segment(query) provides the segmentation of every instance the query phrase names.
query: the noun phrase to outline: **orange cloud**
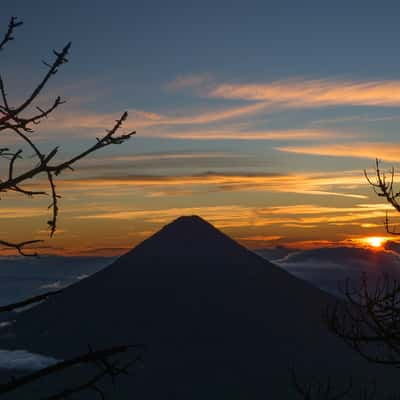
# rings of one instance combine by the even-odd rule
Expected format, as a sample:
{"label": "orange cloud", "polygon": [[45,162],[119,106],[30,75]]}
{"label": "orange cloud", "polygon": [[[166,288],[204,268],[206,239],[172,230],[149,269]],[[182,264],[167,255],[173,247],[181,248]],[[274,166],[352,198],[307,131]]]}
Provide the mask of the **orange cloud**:
{"label": "orange cloud", "polygon": [[257,235],[255,236],[241,237],[237,239],[243,241],[263,241],[261,242],[268,241],[275,241],[283,238],[282,236],[276,235]]}
{"label": "orange cloud", "polygon": [[[199,129],[177,129],[181,125],[205,125],[231,119],[234,120],[246,115],[254,114],[264,109],[264,104],[257,103],[253,105],[194,115],[175,117],[143,112],[133,111],[124,125],[125,130],[140,130],[141,137],[154,137],[189,140],[294,140],[304,141],[333,139],[331,137],[349,139],[359,137],[365,133],[309,128],[284,130],[256,130],[250,127],[242,129],[238,128],[237,124],[232,127],[226,127]],[[37,136],[41,139],[47,139],[50,132],[52,138],[55,130],[65,130],[82,137],[83,130],[90,130],[83,133],[86,137],[94,137],[92,130],[102,131],[106,128],[111,126],[117,115],[113,114],[78,113],[60,113],[42,124]],[[16,141],[11,135],[10,140]]]}
{"label": "orange cloud", "polygon": [[156,189],[158,191],[162,188],[174,187],[181,189],[184,185],[186,190],[191,189],[201,189],[223,191],[267,191],[285,193],[298,193],[312,195],[337,196],[364,199],[364,195],[331,189],[347,186],[355,187],[367,184],[359,170],[351,173],[347,172],[337,173],[315,174],[309,173],[288,175],[276,174],[247,174],[223,174],[211,173],[188,176],[151,176],[141,175],[121,177],[100,177],[69,180],[58,180],[59,188],[66,187],[77,190],[91,190],[95,188],[121,188],[128,187]]}
{"label": "orange cloud", "polygon": [[[195,125],[208,124],[226,120],[239,118],[243,116],[250,115],[266,110],[267,106],[263,102],[235,107],[225,108],[215,111],[198,112],[193,114],[177,115],[168,115],[133,109],[128,110],[129,117],[123,126],[127,129],[132,130],[148,127],[160,126]],[[41,125],[41,131],[58,130],[94,129],[103,131],[106,128],[112,126],[113,122],[119,115],[115,113],[104,113],[104,114],[85,112],[66,112],[61,110],[55,115],[50,117],[46,122]]]}
{"label": "orange cloud", "polygon": [[39,216],[42,216],[46,214],[46,207],[45,209],[41,208],[32,208],[23,206],[21,207],[4,207],[0,208],[0,219],[8,219],[23,218],[27,218]]}
{"label": "orange cloud", "polygon": [[224,84],[218,85],[211,90],[208,95],[213,98],[234,99],[268,102],[269,104],[281,107],[316,107],[342,105],[373,106],[400,106],[400,81],[368,81],[364,82],[354,81],[347,81],[323,79],[317,80],[292,79],[277,81],[266,84]]}
{"label": "orange cloud", "polygon": [[122,211],[116,210],[88,215],[81,215],[76,219],[113,219],[118,220],[139,219],[143,219],[153,223],[164,224],[182,215],[200,215],[206,219],[220,227],[244,226],[248,225],[250,219],[255,221],[256,215],[252,209],[244,206],[227,205],[229,206],[213,206],[172,208],[153,210],[138,210]]}
{"label": "orange cloud", "polygon": [[291,153],[324,156],[348,157],[357,158],[368,158],[373,159],[377,158],[389,161],[400,161],[400,145],[397,143],[363,142],[356,142],[349,144],[322,144],[310,146],[285,146],[276,148],[277,150]]}
{"label": "orange cloud", "polygon": [[[367,205],[359,205],[352,207],[338,207],[334,210],[328,208],[327,213],[324,207],[313,206],[309,205],[293,206],[288,205],[280,210],[276,207],[264,208],[234,205],[214,206],[206,206],[179,208],[149,209],[121,210],[121,207],[105,209],[99,212],[76,216],[75,219],[88,220],[139,220],[159,224],[163,224],[182,215],[190,215],[195,214],[200,215],[221,228],[236,228],[278,226],[284,226],[302,229],[312,227],[316,227],[321,224],[334,226],[358,223],[358,225],[377,219],[383,219],[386,213],[382,208],[374,204]],[[279,240],[275,235],[267,235],[272,240]],[[241,240],[258,240],[243,236]],[[310,209],[314,215],[306,215],[311,213]],[[263,234],[263,240],[267,240]],[[300,209],[305,210],[303,214]]]}
{"label": "orange cloud", "polygon": [[330,214],[349,213],[360,212],[362,213],[368,210],[375,211],[384,211],[393,209],[389,204],[378,204],[372,203],[370,204],[358,204],[352,207],[330,207],[311,204],[305,204],[285,206],[273,206],[265,208],[260,209],[259,212],[262,215],[268,214],[291,215],[298,215],[321,214]]}

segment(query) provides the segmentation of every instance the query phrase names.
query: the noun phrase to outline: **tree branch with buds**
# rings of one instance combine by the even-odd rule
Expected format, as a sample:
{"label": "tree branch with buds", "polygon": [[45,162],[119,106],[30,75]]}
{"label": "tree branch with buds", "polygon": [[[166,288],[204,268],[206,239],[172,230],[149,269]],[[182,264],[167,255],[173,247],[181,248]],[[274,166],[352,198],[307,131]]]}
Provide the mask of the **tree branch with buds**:
{"label": "tree branch with buds", "polygon": [[[47,70],[43,77],[32,91],[20,104],[11,105],[3,78],[0,73],[0,131],[8,131],[13,134],[32,150],[37,162],[34,166],[27,168],[16,175],[16,164],[24,159],[24,153],[22,148],[12,152],[8,147],[0,148],[0,157],[8,161],[7,175],[0,179],[0,193],[11,191],[32,197],[42,195],[48,195],[51,199],[49,206],[51,213],[48,223],[50,238],[56,233],[59,211],[59,201],[61,197],[57,192],[56,177],[66,170],[73,170],[73,165],[82,159],[104,147],[121,144],[132,137],[136,132],[119,133],[128,115],[125,111],[111,128],[93,144],[68,160],[58,163],[56,159],[60,149],[56,147],[47,152],[42,151],[31,136],[36,131],[32,128],[37,126],[60,106],[65,103],[59,96],[46,108],[36,104],[38,97],[43,91],[50,80],[68,60],[71,46],[70,41],[59,51],[53,50],[54,59],[51,63],[43,62]],[[23,22],[12,16],[3,38],[0,43],[0,51],[4,49],[9,42],[13,40],[15,31]],[[0,240],[0,245],[13,248],[20,254],[33,256],[38,255],[34,252],[27,252],[23,250],[26,246],[40,242],[36,240],[27,240],[16,244],[6,240]],[[48,185],[48,191],[35,191],[22,187],[28,181],[42,175],[46,178]],[[21,116],[34,105],[36,112],[29,116]]]}

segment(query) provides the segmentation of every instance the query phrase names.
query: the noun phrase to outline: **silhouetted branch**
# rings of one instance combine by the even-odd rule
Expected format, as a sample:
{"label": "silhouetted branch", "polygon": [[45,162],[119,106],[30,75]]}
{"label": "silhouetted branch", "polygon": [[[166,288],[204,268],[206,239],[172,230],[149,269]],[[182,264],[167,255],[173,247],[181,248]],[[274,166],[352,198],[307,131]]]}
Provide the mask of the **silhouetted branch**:
{"label": "silhouetted branch", "polygon": [[[9,382],[4,384],[0,384],[0,396],[15,390],[51,375],[62,372],[76,366],[86,364],[92,364],[100,371],[76,386],[65,388],[61,391],[43,398],[41,400],[56,400],[69,398],[75,394],[88,390],[96,391],[100,395],[102,399],[105,399],[105,394],[98,385],[101,380],[106,377],[110,377],[113,383],[118,376],[124,374],[128,374],[130,368],[143,360],[141,353],[137,353],[134,358],[127,362],[122,363],[120,359],[112,360],[110,358],[133,349],[144,349],[144,345],[134,345],[132,346],[120,345],[96,351],[94,351],[89,347],[89,351],[74,358],[68,360],[62,361],[17,379],[13,379]],[[23,300],[19,302],[6,305],[0,307],[0,313],[13,311],[45,300],[52,296],[60,294],[63,290],[49,292]]]}
{"label": "silhouetted branch", "polygon": [[290,371],[292,382],[297,393],[302,399],[307,400],[338,400],[345,399],[350,393],[352,389],[353,385],[352,379],[350,377],[348,385],[344,389],[339,391],[335,391],[329,379],[324,383],[316,379],[311,381],[306,384],[300,382],[298,377],[294,368],[291,368]]}
{"label": "silhouetted branch", "polygon": [[[376,173],[375,182],[369,176],[365,169],[364,174],[368,182],[372,187],[377,196],[384,197],[389,204],[398,212],[400,212],[400,205],[399,201],[400,195],[400,191],[396,191],[394,187],[394,182],[395,172],[393,166],[389,172],[389,178],[385,173],[381,171],[380,166],[380,162],[377,158],[376,163],[375,169]],[[387,211],[384,224],[387,232],[394,235],[399,235],[400,232],[397,232],[396,227],[390,228],[389,216]]]}
{"label": "silhouetted branch", "polygon": [[[345,301],[339,301],[332,307],[328,308],[324,317],[330,330],[368,362],[400,368],[400,282],[386,275],[373,286],[370,285],[365,274],[357,286],[346,280],[343,290]],[[375,179],[370,178],[366,170],[364,170],[365,177],[377,196],[382,197],[398,212],[400,212],[400,191],[395,190],[395,171],[393,167],[386,173],[381,170],[380,161],[376,158],[375,171]],[[376,386],[374,385],[372,390],[363,389],[360,393],[360,399],[371,400],[376,399]],[[396,235],[400,234],[395,227],[391,228],[388,211],[384,223],[387,232]],[[399,400],[400,396],[395,396],[390,398]]]}
{"label": "silhouetted branch", "polygon": [[[32,127],[37,125],[65,102],[58,96],[49,107],[42,107],[34,104],[37,99],[49,81],[68,60],[71,45],[70,41],[59,51],[53,50],[54,59],[51,63],[43,62],[48,70],[41,80],[27,97],[19,105],[11,105],[8,97],[4,81],[0,75],[0,131],[7,130],[13,133],[33,151],[37,164],[16,174],[15,167],[19,160],[24,160],[22,148],[14,152],[6,148],[0,148],[0,156],[9,160],[7,177],[0,179],[0,192],[14,191],[28,196],[47,195],[47,191],[34,191],[21,187],[24,183],[40,175],[44,175],[47,180],[51,201],[48,208],[51,209],[51,217],[48,221],[50,237],[54,235],[57,228],[57,222],[59,211],[59,201],[60,197],[57,192],[55,178],[66,169],[73,170],[72,166],[81,159],[100,149],[111,145],[120,144],[131,138],[135,131],[118,134],[128,115],[126,111],[115,122],[114,126],[109,130],[91,146],[66,161],[57,163],[55,159],[59,152],[59,147],[54,147],[50,152],[43,152],[30,136],[34,131]],[[0,45],[0,51],[8,41],[13,40],[13,31],[23,23],[15,17],[11,17],[8,28]],[[22,255],[36,255],[36,253],[26,253],[22,250],[25,245],[36,241],[30,241],[14,244],[3,240],[0,244],[14,248]],[[21,116],[35,105],[36,112],[29,116]]]}
{"label": "silhouetted branch", "polygon": [[65,399],[70,397],[76,394],[86,390],[90,390],[94,391],[99,395],[102,400],[105,400],[106,398],[105,392],[97,384],[105,377],[109,376],[114,384],[117,377],[122,374],[129,375],[129,368],[130,368],[138,363],[142,362],[142,358],[140,354],[138,354],[133,361],[126,363],[122,365],[117,361],[112,363],[101,361],[97,363],[100,372],[95,375],[91,378],[85,382],[81,384],[71,388],[67,388],[56,394],[44,398],[41,400],[56,400]]}
{"label": "silhouetted branch", "polygon": [[28,298],[16,303],[12,303],[4,306],[0,306],[0,313],[13,311],[27,306],[33,304],[40,302],[49,298],[55,295],[59,294],[64,290],[60,290],[47,292],[33,297]]}
{"label": "silhouetted branch", "polygon": [[391,395],[383,397],[377,391],[376,381],[366,384],[360,389],[355,390],[351,376],[347,385],[342,390],[338,390],[333,387],[329,378],[325,383],[324,383],[317,379],[314,379],[306,383],[300,381],[293,367],[290,371],[293,385],[299,397],[304,400],[342,400],[346,399],[351,400],[400,400],[400,395]]}
{"label": "silhouetted branch", "polygon": [[[32,118],[22,118],[19,114],[29,107],[42,91],[45,86],[53,75],[57,73],[60,66],[68,62],[67,57],[71,46],[71,42],[68,42],[60,52],[53,50],[53,53],[56,57],[52,64],[44,63],[48,68],[48,71],[38,85],[34,89],[30,95],[19,106],[13,107],[9,107],[5,101],[3,105],[3,109],[6,113],[4,117],[0,118],[0,131],[11,127],[7,125],[7,121],[11,120],[17,125],[10,125],[27,131],[27,124],[33,122]],[[4,91],[4,84],[3,89]]]}
{"label": "silhouetted branch", "polygon": [[6,247],[13,248],[18,251],[19,254],[23,256],[29,256],[36,257],[38,254],[36,252],[32,253],[26,253],[24,250],[25,246],[36,243],[43,242],[43,240],[33,240],[25,241],[17,243],[7,242],[9,241],[0,240],[0,245],[2,245]]}
{"label": "silhouetted branch", "polygon": [[23,24],[23,22],[22,21],[18,21],[18,17],[11,17],[8,26],[8,28],[3,38],[0,43],[0,52],[4,47],[6,43],[12,40],[14,40],[13,33],[15,29],[16,28]]}
{"label": "silhouetted branch", "polygon": [[[48,222],[51,237],[56,232],[59,209],[59,196],[56,189],[56,177],[66,169],[73,170],[72,166],[81,159],[100,149],[111,145],[124,143],[136,132],[119,133],[123,123],[128,117],[125,111],[112,127],[91,146],[64,162],[57,162],[56,157],[60,150],[57,146],[47,152],[42,151],[31,136],[34,131],[33,127],[38,125],[61,105],[65,103],[58,95],[48,108],[35,104],[38,98],[50,80],[68,60],[71,45],[70,41],[59,51],[53,50],[54,57],[52,62],[43,62],[47,70],[43,77],[30,93],[17,105],[11,104],[4,79],[0,75],[0,131],[9,131],[21,140],[23,144],[33,151],[36,164],[30,167],[24,166],[21,173],[16,167],[19,162],[25,159],[22,148],[12,152],[8,147],[0,148],[0,157],[8,162],[8,168],[4,178],[0,180],[0,193],[12,191],[30,196],[47,195],[46,191],[34,191],[26,189],[21,186],[27,181],[42,175],[46,177],[51,199],[49,207],[52,213]],[[99,369],[97,373],[74,387],[65,388],[58,393],[50,395],[45,399],[50,400],[64,399],[86,390],[93,390],[105,399],[105,395],[98,383],[107,375],[114,381],[119,375],[128,373],[128,369],[141,359],[141,355],[137,354],[133,359],[125,363],[114,358],[133,349],[138,349],[143,346],[128,346],[120,345],[101,350],[94,351],[90,347],[88,352],[71,359],[60,362],[0,385],[0,395],[11,392],[21,387],[35,382],[49,376],[79,365],[92,365]],[[32,297],[19,302],[0,307],[0,313],[16,310],[29,305],[37,303],[62,292],[59,290]],[[15,249],[22,256],[37,256],[37,252],[29,252],[25,250],[27,246],[41,242],[41,240],[29,240],[15,243],[7,240],[0,240],[0,245]],[[23,24],[16,17],[12,17],[3,38],[0,42],[0,51],[9,42],[14,39],[13,35],[16,28]],[[30,109],[35,110],[27,117]]]}
{"label": "silhouetted branch", "polygon": [[378,282],[374,288],[369,287],[365,274],[358,287],[347,282],[344,294],[347,302],[341,302],[326,312],[326,319],[329,329],[342,339],[365,359],[370,362],[400,367],[400,285],[397,280],[384,276],[381,282]]}
{"label": "silhouetted branch", "polygon": [[81,365],[92,365],[99,369],[100,372],[80,385],[72,388],[68,388],[59,393],[47,397],[44,399],[63,399],[71,396],[71,395],[84,390],[90,389],[102,392],[100,388],[96,385],[103,377],[108,376],[113,380],[120,375],[128,373],[128,368],[142,360],[141,354],[139,352],[133,360],[126,364],[122,364],[118,361],[112,360],[111,358],[134,349],[143,349],[143,345],[122,345],[94,351],[89,347],[89,351],[74,358],[62,361],[47,367],[21,377],[12,379],[9,383],[0,384],[0,395],[6,394],[42,379],[48,376],[60,373],[73,367]]}

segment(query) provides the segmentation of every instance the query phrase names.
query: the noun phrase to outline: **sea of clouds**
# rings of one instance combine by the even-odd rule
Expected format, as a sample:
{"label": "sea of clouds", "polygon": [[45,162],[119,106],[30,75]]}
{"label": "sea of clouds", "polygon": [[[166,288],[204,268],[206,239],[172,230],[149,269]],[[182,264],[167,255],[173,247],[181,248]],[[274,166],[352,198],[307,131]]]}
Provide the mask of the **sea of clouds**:
{"label": "sea of clouds", "polygon": [[342,296],[345,282],[349,280],[356,285],[365,274],[371,285],[381,282],[385,275],[400,280],[400,245],[394,242],[387,242],[384,249],[379,251],[371,248],[357,247],[324,247],[306,250],[293,249],[287,248],[281,246],[273,249],[266,249],[256,250],[257,254],[279,266],[294,275],[309,282],[318,287],[335,295]]}
{"label": "sea of clouds", "polygon": [[[0,257],[0,306],[12,303],[46,292],[60,289],[87,277],[110,264],[114,258],[96,257],[76,257],[42,256],[38,258],[14,257]],[[0,350],[0,369],[13,370],[37,370],[60,361],[54,358],[32,353],[22,349],[14,350]],[[7,335],[12,327],[13,313],[0,314],[0,334]]]}
{"label": "sea of clouds", "polygon": [[23,350],[0,350],[0,369],[17,370],[37,370],[54,364],[62,360],[57,359],[33,353]]}
{"label": "sea of clouds", "polygon": [[[256,250],[256,253],[296,276],[307,281],[316,286],[335,295],[342,295],[343,282],[349,279],[356,283],[365,273],[370,281],[377,282],[382,279],[384,273],[400,280],[400,244],[392,242],[387,242],[383,251],[359,247],[324,247],[307,250],[292,249],[281,246],[275,248]],[[115,258],[95,257],[74,257],[44,256],[39,258],[9,257],[0,257],[0,305],[8,304],[14,302],[52,290],[57,290],[86,278],[110,264]],[[20,350],[0,350],[0,369],[19,370],[33,370],[42,368],[53,364],[59,360],[19,349]],[[14,315],[10,314],[0,314],[0,334],[10,329]]]}

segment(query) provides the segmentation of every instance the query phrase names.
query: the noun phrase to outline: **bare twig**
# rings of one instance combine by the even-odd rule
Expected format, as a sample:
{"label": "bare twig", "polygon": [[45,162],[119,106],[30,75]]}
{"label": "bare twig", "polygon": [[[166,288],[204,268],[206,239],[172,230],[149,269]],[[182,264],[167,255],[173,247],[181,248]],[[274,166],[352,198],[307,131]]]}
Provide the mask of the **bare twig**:
{"label": "bare twig", "polygon": [[[368,182],[372,187],[377,196],[384,197],[389,204],[398,212],[400,212],[400,205],[399,201],[400,195],[400,191],[395,191],[394,184],[395,172],[393,166],[389,172],[389,178],[380,168],[380,162],[377,158],[376,161],[375,170],[376,174],[375,181],[370,178],[366,170],[364,170],[364,174]],[[389,214],[387,211],[384,224],[386,231],[391,234],[396,235],[400,234],[396,229],[396,227],[390,228],[389,218]]]}
{"label": "bare twig", "polygon": [[[92,153],[110,145],[120,144],[131,138],[136,132],[119,133],[123,123],[127,118],[127,112],[123,113],[120,118],[116,120],[114,126],[109,130],[91,146],[66,161],[57,163],[56,158],[59,152],[59,148],[55,147],[49,152],[43,152],[30,135],[34,132],[32,127],[37,125],[65,102],[58,96],[49,107],[35,106],[37,112],[29,116],[22,116],[35,102],[46,86],[49,81],[68,60],[71,45],[70,41],[59,51],[53,50],[54,58],[52,63],[43,62],[48,69],[43,78],[26,98],[18,105],[11,105],[8,97],[4,80],[0,77],[0,131],[7,130],[13,133],[32,150],[37,162],[33,167],[29,167],[16,174],[16,165],[18,161],[24,159],[22,149],[13,152],[6,148],[0,149],[0,157],[9,158],[8,173],[4,179],[0,179],[0,192],[14,191],[31,197],[48,193],[44,191],[34,191],[23,187],[24,183],[41,175],[46,177],[49,189],[51,217],[48,221],[50,238],[56,231],[59,212],[59,201],[60,197],[56,189],[56,177],[66,169],[71,170],[74,164]],[[13,40],[13,31],[23,23],[13,16],[9,23],[8,28],[0,45],[0,51],[8,41]],[[22,250],[23,246],[34,241],[29,241],[15,244],[0,240],[0,244],[15,248],[22,255],[36,255],[36,253],[26,253]]]}
{"label": "bare twig", "polygon": [[347,301],[339,303],[334,307],[328,310],[325,316],[329,329],[342,339],[365,359],[370,362],[400,367],[400,283],[387,276],[383,277],[382,281],[377,283],[375,288],[371,288],[365,275],[358,287],[347,283],[344,294]]}
{"label": "bare twig", "polygon": [[51,375],[62,372],[76,366],[83,365],[94,365],[101,369],[102,374],[90,379],[78,387],[70,389],[66,389],[62,392],[65,397],[59,397],[61,394],[51,396],[47,398],[52,399],[66,398],[70,391],[76,392],[93,387],[102,377],[107,375],[113,378],[123,373],[127,373],[128,367],[141,359],[139,355],[135,357],[134,362],[130,362],[129,365],[119,366],[119,363],[114,361],[112,363],[109,358],[130,351],[133,349],[139,350],[143,349],[144,345],[121,345],[95,351],[89,348],[89,351],[76,357],[62,361],[21,377],[12,379],[9,383],[0,384],[0,395],[8,393],[35,382]]}
{"label": "bare twig", "polygon": [[13,243],[8,241],[0,240],[0,245],[2,245],[6,247],[13,248],[18,251],[19,254],[23,256],[31,256],[36,257],[38,254],[36,252],[32,253],[26,253],[24,250],[25,247],[31,244],[33,244],[43,242],[43,240],[33,240],[25,241],[17,243]]}
{"label": "bare twig", "polygon": [[[100,149],[111,145],[124,143],[136,132],[119,133],[123,123],[127,118],[126,112],[117,120],[112,128],[91,146],[64,162],[57,162],[56,157],[59,153],[59,148],[55,147],[50,151],[44,152],[32,137],[33,129],[65,102],[58,96],[47,108],[36,104],[38,98],[50,80],[68,60],[71,45],[70,41],[59,51],[53,50],[54,59],[51,63],[43,62],[47,69],[43,77],[28,95],[17,105],[12,105],[3,79],[0,75],[0,131],[9,131],[33,152],[36,164],[30,167],[17,168],[17,164],[25,158],[22,148],[13,151],[6,147],[0,148],[0,158],[8,161],[8,167],[4,177],[0,179],[0,193],[6,193],[12,191],[33,197],[39,195],[48,194],[44,191],[33,191],[22,187],[27,181],[43,175],[47,179],[49,195],[51,199],[49,207],[52,213],[48,223],[51,237],[56,232],[59,209],[59,196],[56,189],[56,177],[66,169],[73,170],[72,166],[81,159]],[[65,371],[78,365],[93,365],[100,371],[76,386],[67,388],[58,393],[50,395],[45,399],[49,400],[64,399],[86,390],[96,391],[103,399],[105,395],[98,383],[107,375],[113,380],[120,375],[127,373],[129,368],[140,360],[141,354],[137,355],[126,364],[115,358],[133,349],[141,349],[141,345],[131,346],[120,345],[93,352],[90,348],[88,352],[71,359],[63,361],[0,385],[0,395],[11,392],[21,387],[38,381],[48,376]],[[62,291],[55,291],[32,297],[19,302],[0,307],[0,312],[12,311],[44,300]],[[26,247],[43,241],[41,240],[28,240],[15,243],[5,240],[0,240],[0,245],[14,249],[22,256],[37,256],[37,252],[27,252]],[[23,23],[13,16],[9,21],[8,28],[0,42],[0,51],[12,40],[15,29]],[[27,116],[31,109],[36,110]]]}
{"label": "bare twig", "polygon": [[0,52],[4,47],[7,42],[14,40],[13,34],[15,29],[16,28],[22,25],[23,23],[22,21],[18,21],[18,17],[11,17],[8,26],[8,28],[3,38],[0,43]]}
{"label": "bare twig", "polygon": [[64,290],[60,290],[47,292],[40,295],[39,295],[25,299],[19,302],[9,304],[4,306],[0,306],[0,313],[13,311],[25,307],[29,305],[35,304],[47,299],[55,295],[59,294]]}
{"label": "bare twig", "polygon": [[290,368],[290,372],[293,385],[298,395],[300,395],[302,399],[307,400],[339,400],[347,398],[352,390],[353,384],[351,377],[347,386],[343,390],[335,391],[329,379],[324,383],[319,380],[314,379],[306,384],[300,382],[298,377],[294,368]]}

